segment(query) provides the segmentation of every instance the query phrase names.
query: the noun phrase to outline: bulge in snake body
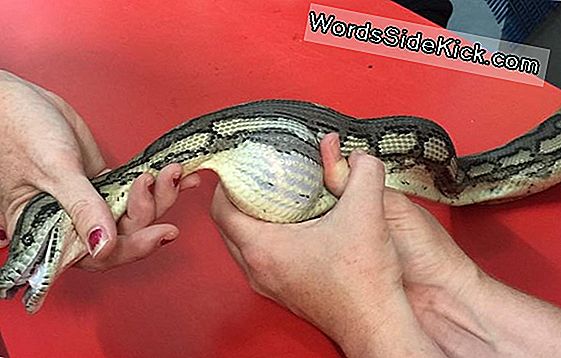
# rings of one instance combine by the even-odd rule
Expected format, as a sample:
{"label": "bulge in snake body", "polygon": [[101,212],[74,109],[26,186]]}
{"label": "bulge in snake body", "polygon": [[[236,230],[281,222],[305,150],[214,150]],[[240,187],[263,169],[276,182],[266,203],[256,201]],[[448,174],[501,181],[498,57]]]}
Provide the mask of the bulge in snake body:
{"label": "bulge in snake body", "polygon": [[[93,179],[92,183],[107,202],[116,220],[124,214],[130,188],[135,178],[146,172],[156,175],[166,165],[177,162],[183,165],[184,175],[206,168],[217,172],[232,202],[243,211],[259,219],[274,222],[298,222],[321,215],[335,205],[336,199],[324,188],[318,142],[327,132],[339,132],[342,152],[346,157],[352,150],[361,149],[382,159],[386,167],[386,185],[404,192],[452,205],[463,205],[478,202],[512,199],[542,190],[559,182],[561,178],[561,116],[557,112],[534,130],[497,149],[457,159],[453,144],[446,132],[434,122],[415,117],[403,116],[358,120],[325,107],[305,102],[282,100],[269,100],[235,106],[188,121],[167,133],[126,164],[100,177]],[[48,194],[42,193],[30,201],[21,214],[11,243],[8,261],[0,270],[0,297],[7,298],[28,281],[32,284],[24,296],[27,311],[34,312],[40,307],[55,278],[87,253],[87,249],[78,238],[69,218],[58,202]]]}

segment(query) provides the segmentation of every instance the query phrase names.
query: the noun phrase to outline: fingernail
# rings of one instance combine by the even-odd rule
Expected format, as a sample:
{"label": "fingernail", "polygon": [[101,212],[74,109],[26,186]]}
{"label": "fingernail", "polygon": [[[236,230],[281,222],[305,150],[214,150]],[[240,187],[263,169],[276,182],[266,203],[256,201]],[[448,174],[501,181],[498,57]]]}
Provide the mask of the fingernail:
{"label": "fingernail", "polygon": [[104,233],[104,229],[97,227],[92,230],[88,236],[88,247],[90,255],[95,258],[99,253],[108,241],[107,237]]}
{"label": "fingernail", "polygon": [[153,177],[152,177],[146,182],[148,183],[147,188],[148,192],[152,194],[154,193],[154,185],[155,181]]}
{"label": "fingernail", "polygon": [[168,244],[176,240],[172,239],[162,239],[160,242],[160,246],[163,246]]}
{"label": "fingernail", "polygon": [[164,235],[160,241],[160,246],[163,246],[168,244],[175,240],[177,236],[177,233],[175,232],[171,232],[165,235]]}
{"label": "fingernail", "polygon": [[181,179],[181,175],[177,175],[173,177],[173,183],[174,187],[177,187],[179,184]]}
{"label": "fingernail", "polygon": [[342,159],[342,156],[340,150],[340,142],[339,137],[338,135],[334,135],[329,137],[329,149],[331,153],[330,153],[335,160],[338,161]]}
{"label": "fingernail", "polygon": [[6,232],[4,229],[0,228],[0,241],[7,241],[8,239]]}
{"label": "fingernail", "polygon": [[201,179],[199,175],[197,174],[192,174],[193,180],[195,181],[195,185],[192,187],[197,188],[201,185]]}

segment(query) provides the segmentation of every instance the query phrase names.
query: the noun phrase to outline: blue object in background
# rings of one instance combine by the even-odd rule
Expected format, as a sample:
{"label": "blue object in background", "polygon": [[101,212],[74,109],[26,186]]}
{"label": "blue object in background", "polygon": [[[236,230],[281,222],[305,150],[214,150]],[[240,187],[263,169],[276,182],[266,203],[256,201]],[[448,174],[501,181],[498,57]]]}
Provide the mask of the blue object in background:
{"label": "blue object in background", "polygon": [[502,39],[511,42],[523,42],[526,38],[546,17],[553,10],[559,5],[559,1],[543,0],[486,0],[498,23],[502,25]]}

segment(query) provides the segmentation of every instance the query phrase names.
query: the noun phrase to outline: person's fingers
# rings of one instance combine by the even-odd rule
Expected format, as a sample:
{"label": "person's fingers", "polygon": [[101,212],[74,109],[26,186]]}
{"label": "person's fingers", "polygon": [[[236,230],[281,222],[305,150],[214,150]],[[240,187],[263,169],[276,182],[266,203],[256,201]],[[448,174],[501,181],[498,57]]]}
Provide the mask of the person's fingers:
{"label": "person's fingers", "polygon": [[267,238],[267,229],[271,224],[256,219],[245,214],[235,207],[227,197],[222,187],[219,183],[215,190],[211,208],[211,216],[220,229],[236,246],[242,250],[245,245],[249,241],[259,239],[263,240]]}
{"label": "person's fingers", "polygon": [[4,214],[0,211],[0,248],[6,247],[9,243],[9,239],[7,233],[7,225]]}
{"label": "person's fingers", "polygon": [[137,231],[129,235],[123,236],[119,236],[115,247],[109,256],[102,260],[86,257],[79,262],[76,266],[93,271],[102,271],[140,260],[148,256],[158,249],[165,245],[174,241],[177,237],[179,233],[178,228],[170,224],[156,224]]}
{"label": "person's fingers", "polygon": [[127,209],[125,213],[118,222],[118,230],[119,234],[128,235],[152,223],[156,218],[156,206],[153,195],[150,188],[154,185],[155,181],[154,177],[148,173],[144,173],[137,178],[133,183],[130,190],[127,205]]}
{"label": "person's fingers", "polygon": [[59,173],[61,178],[54,178],[53,182],[49,183],[50,188],[46,188],[48,192],[56,198],[70,216],[77,232],[86,244],[92,257],[102,258],[106,257],[115,245],[116,233],[116,225],[112,214],[103,198],[98,194],[84,174],[78,173]]}
{"label": "person's fingers", "polygon": [[442,238],[448,238],[449,234],[432,214],[422,207],[414,203],[403,194],[391,189],[386,189],[384,196],[385,217],[391,232],[400,233],[406,233],[409,235],[397,234],[393,235],[394,241],[400,248],[403,247],[403,252],[415,248],[409,236],[413,235],[417,237],[426,237],[430,239],[421,241],[425,243],[438,241]]}
{"label": "person's fingers", "polygon": [[182,170],[182,166],[176,163],[175,164],[171,164],[163,168],[158,175],[154,187],[154,196],[156,207],[155,214],[157,218],[161,217],[175,202],[177,199],[181,182]]}
{"label": "person's fingers", "polygon": [[320,143],[320,149],[324,170],[324,182],[326,187],[331,193],[337,197],[341,196],[347,183],[350,172],[346,159],[341,155],[339,134],[335,133],[329,133],[324,137]]}
{"label": "person's fingers", "polygon": [[198,187],[200,185],[201,181],[201,180],[200,176],[196,173],[192,173],[181,179],[180,184],[180,190],[181,190]]}
{"label": "person's fingers", "polygon": [[361,216],[377,218],[384,218],[383,200],[385,179],[385,172],[383,162],[372,156],[358,152],[352,152],[349,158],[349,163],[351,170],[345,191],[336,205],[335,209],[353,213],[361,213]]}
{"label": "person's fingers", "polygon": [[387,220],[394,220],[398,219],[405,218],[415,213],[418,209],[416,205],[404,194],[395,190],[390,188],[386,188],[384,195],[384,201],[385,215]]}
{"label": "person's fingers", "polygon": [[161,171],[156,179],[151,175],[146,173],[141,175],[136,179],[131,187],[127,204],[127,211],[119,221],[118,228],[119,234],[129,234],[150,224],[155,220],[162,216],[176,201],[180,190],[194,187],[199,185],[200,181],[200,177],[196,174],[190,175],[180,180],[182,169],[179,164],[171,164]]}

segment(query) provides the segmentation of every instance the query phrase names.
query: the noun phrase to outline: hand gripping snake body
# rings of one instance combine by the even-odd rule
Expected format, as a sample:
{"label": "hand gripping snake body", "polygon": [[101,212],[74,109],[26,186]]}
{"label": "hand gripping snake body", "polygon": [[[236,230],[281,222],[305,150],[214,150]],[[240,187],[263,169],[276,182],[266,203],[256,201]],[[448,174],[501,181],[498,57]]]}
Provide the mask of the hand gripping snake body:
{"label": "hand gripping snake body", "polygon": [[[400,116],[358,120],[317,104],[286,100],[266,100],[230,107],[186,122],[165,134],[126,164],[90,181],[108,204],[116,220],[125,213],[128,195],[134,179],[143,173],[156,174],[169,163],[181,163],[185,175],[201,169],[212,169],[218,174],[232,202],[245,213],[266,221],[283,223],[298,222],[319,216],[331,208],[338,200],[324,187],[319,142],[328,132],[339,132],[342,152],[345,157],[359,148],[383,160],[386,170],[386,185],[406,193],[451,205],[463,205],[482,202],[511,200],[543,190],[561,181],[561,112],[555,113],[533,130],[501,147],[485,152],[458,158],[451,140],[445,131],[434,122],[416,117]],[[23,300],[27,312],[36,313],[57,276],[88,253],[87,249],[75,232],[70,217],[49,193],[40,193],[31,199],[20,214],[10,246],[8,260],[0,270],[0,298],[11,298],[19,288],[28,285]]]}

